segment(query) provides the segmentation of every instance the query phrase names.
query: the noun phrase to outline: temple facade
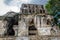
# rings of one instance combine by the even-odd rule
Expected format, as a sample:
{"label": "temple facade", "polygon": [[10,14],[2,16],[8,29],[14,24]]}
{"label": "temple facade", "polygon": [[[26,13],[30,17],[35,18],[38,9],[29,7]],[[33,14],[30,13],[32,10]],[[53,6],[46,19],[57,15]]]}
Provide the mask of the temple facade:
{"label": "temple facade", "polygon": [[[28,36],[30,38],[30,40],[37,40],[38,39],[38,36],[42,36],[42,35],[51,35],[51,32],[50,31],[52,27],[51,27],[51,24],[53,20],[53,17],[49,15],[47,15],[47,12],[43,5],[36,5],[36,4],[22,4],[22,6],[21,6],[21,10],[20,10],[21,12],[20,12],[19,19],[21,19],[19,20],[19,25],[21,25],[19,29],[21,28],[24,32],[22,32],[22,35],[18,33],[18,35],[21,35],[22,36],[23,35],[23,36]],[[25,30],[24,29],[22,29],[22,27],[24,28],[25,27]],[[18,32],[21,32],[21,31],[18,31]],[[24,33],[24,32],[26,32]],[[24,35],[23,34],[24,34]],[[26,34],[26,35],[25,35]]]}

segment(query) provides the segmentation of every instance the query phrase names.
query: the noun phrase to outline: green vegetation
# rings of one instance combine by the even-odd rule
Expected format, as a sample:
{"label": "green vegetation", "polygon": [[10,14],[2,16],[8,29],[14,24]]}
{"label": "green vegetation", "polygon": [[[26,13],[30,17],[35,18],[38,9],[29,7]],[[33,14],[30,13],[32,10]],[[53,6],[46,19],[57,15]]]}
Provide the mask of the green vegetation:
{"label": "green vegetation", "polygon": [[46,7],[46,8],[48,12],[48,14],[53,15],[57,14],[56,13],[56,12],[60,12],[60,0],[49,0],[45,7]]}

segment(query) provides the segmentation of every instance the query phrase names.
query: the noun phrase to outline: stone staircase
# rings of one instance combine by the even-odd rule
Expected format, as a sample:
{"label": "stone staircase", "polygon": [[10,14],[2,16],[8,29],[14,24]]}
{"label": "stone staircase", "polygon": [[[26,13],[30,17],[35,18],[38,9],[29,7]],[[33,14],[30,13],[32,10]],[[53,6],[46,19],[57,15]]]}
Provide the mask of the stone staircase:
{"label": "stone staircase", "polygon": [[38,40],[37,35],[32,35],[34,36],[29,36],[30,40]]}
{"label": "stone staircase", "polygon": [[0,37],[0,40],[15,40],[17,38],[15,37]]}

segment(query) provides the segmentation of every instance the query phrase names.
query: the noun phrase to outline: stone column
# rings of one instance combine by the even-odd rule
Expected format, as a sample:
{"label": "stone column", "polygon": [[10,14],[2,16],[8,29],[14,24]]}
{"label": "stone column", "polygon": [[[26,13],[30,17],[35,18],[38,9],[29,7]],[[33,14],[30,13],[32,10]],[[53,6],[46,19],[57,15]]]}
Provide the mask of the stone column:
{"label": "stone column", "polygon": [[39,16],[35,16],[34,19],[34,23],[36,28],[40,28],[40,20]]}
{"label": "stone column", "polygon": [[45,26],[44,25],[43,21],[43,17],[41,17],[41,27]]}

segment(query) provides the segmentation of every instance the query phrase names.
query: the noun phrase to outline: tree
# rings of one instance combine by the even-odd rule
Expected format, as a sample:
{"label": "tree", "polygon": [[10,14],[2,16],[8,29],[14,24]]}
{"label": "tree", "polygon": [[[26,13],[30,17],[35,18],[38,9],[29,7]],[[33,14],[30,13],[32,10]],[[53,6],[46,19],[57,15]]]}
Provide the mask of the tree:
{"label": "tree", "polygon": [[46,8],[48,12],[48,14],[53,15],[57,14],[56,13],[56,12],[60,12],[60,0],[49,0],[45,7],[46,7]]}

